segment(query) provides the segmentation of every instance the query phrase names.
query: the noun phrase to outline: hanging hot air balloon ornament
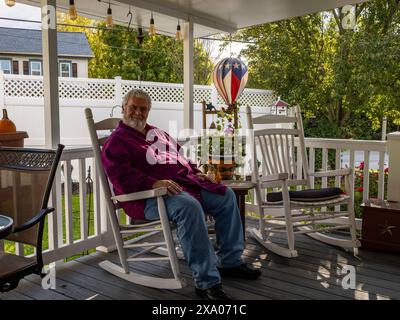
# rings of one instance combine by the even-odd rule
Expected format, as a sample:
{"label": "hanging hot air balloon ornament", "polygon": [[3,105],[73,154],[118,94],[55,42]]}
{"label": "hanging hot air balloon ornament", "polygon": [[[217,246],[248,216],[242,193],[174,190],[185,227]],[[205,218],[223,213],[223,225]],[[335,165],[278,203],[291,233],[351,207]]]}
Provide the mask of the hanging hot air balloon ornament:
{"label": "hanging hot air balloon ornament", "polygon": [[248,78],[248,71],[247,67],[240,59],[236,58],[225,58],[217,63],[214,69],[213,78],[214,84],[219,94],[223,99],[228,106],[227,111],[234,114],[234,120],[235,128],[237,128],[237,109],[236,103],[238,98],[243,91],[246,85]]}

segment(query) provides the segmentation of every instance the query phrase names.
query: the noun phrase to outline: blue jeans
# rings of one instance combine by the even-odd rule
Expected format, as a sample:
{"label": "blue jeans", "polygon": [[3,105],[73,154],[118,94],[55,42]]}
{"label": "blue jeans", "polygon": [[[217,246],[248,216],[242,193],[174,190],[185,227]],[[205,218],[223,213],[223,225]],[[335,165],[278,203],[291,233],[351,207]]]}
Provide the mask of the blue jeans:
{"label": "blue jeans", "polygon": [[[242,224],[234,192],[229,187],[223,196],[202,189],[201,194],[202,204],[196,199],[186,192],[171,196],[165,196],[164,199],[169,219],[177,224],[177,235],[181,244],[182,250],[188,264],[192,271],[196,287],[202,289],[207,289],[221,282],[221,279],[217,267],[231,268],[242,264],[241,256],[244,248]],[[215,230],[219,250],[216,255],[209,239],[205,219],[205,214],[202,205],[208,214],[210,214],[215,219]],[[149,220],[154,220],[159,218],[156,198],[146,200],[145,211],[145,218]]]}

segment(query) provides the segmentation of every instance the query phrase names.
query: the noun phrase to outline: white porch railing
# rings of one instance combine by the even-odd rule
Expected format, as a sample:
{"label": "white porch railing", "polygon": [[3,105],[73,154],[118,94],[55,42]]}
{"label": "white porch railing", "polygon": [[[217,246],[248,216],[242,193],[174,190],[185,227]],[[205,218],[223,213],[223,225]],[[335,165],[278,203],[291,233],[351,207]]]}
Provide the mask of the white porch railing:
{"label": "white porch railing", "polygon": [[[111,231],[108,227],[105,205],[102,205],[102,193],[100,189],[98,177],[93,159],[93,152],[91,148],[70,149],[66,148],[63,152],[60,163],[60,169],[56,176],[53,191],[53,203],[48,205],[55,207],[57,209],[48,216],[47,223],[48,228],[44,235],[44,243],[48,243],[43,252],[44,263],[48,263],[61,260],[68,257],[87,251],[94,248],[105,249],[113,245],[113,240]],[[93,182],[90,203],[88,202],[86,188],[86,178],[89,166]],[[72,170],[78,170],[79,194],[73,195],[73,189]],[[15,243],[15,252],[20,255],[24,255],[25,247],[21,244]],[[79,208],[78,212],[73,212],[73,208]],[[11,241],[6,243],[10,246],[14,245]],[[5,244],[0,241],[0,249]],[[27,256],[32,251],[27,250]],[[79,229],[79,233],[75,232]],[[88,210],[89,205],[91,210]]]}
{"label": "white porch railing", "polygon": [[[51,205],[57,209],[48,220],[48,238],[49,248],[43,252],[43,256],[46,263],[60,260],[89,250],[98,247],[111,245],[112,235],[107,225],[108,221],[106,215],[105,207],[102,203],[102,193],[100,189],[99,181],[93,158],[93,153],[92,148],[85,148],[65,149],[62,155],[60,163],[61,169],[57,180],[62,183],[54,187],[56,203]],[[72,170],[78,170],[78,180],[79,194],[73,194],[74,184],[72,177]],[[92,182],[88,184],[86,180],[89,168]],[[79,212],[73,212],[73,207],[78,208],[77,203],[79,203]],[[91,193],[87,193],[87,184],[92,188]],[[79,229],[79,234],[73,231]]]}

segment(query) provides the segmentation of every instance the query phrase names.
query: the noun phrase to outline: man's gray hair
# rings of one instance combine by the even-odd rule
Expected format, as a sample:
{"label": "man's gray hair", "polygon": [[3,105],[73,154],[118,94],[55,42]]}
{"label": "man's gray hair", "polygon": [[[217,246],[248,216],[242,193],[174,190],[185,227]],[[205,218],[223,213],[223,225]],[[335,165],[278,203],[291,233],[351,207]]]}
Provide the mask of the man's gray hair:
{"label": "man's gray hair", "polygon": [[130,98],[135,97],[141,98],[146,100],[148,104],[149,108],[150,111],[151,107],[151,103],[152,104],[150,95],[145,91],[141,89],[132,89],[123,97],[122,104],[124,106],[126,106],[127,103]]}

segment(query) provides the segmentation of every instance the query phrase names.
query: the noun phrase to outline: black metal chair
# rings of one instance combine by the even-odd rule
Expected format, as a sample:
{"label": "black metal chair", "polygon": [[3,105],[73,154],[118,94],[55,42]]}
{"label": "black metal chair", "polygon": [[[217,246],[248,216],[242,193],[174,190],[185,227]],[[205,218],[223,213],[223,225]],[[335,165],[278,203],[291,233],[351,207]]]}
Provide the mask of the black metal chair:
{"label": "black metal chair", "polygon": [[37,274],[43,277],[42,241],[46,215],[55,210],[47,206],[55,175],[64,146],[59,144],[57,150],[0,147],[0,212],[14,219],[14,230],[4,239],[24,244],[35,246],[35,254],[29,257],[0,251],[0,292],[9,291],[17,287],[20,280],[30,274]]}

